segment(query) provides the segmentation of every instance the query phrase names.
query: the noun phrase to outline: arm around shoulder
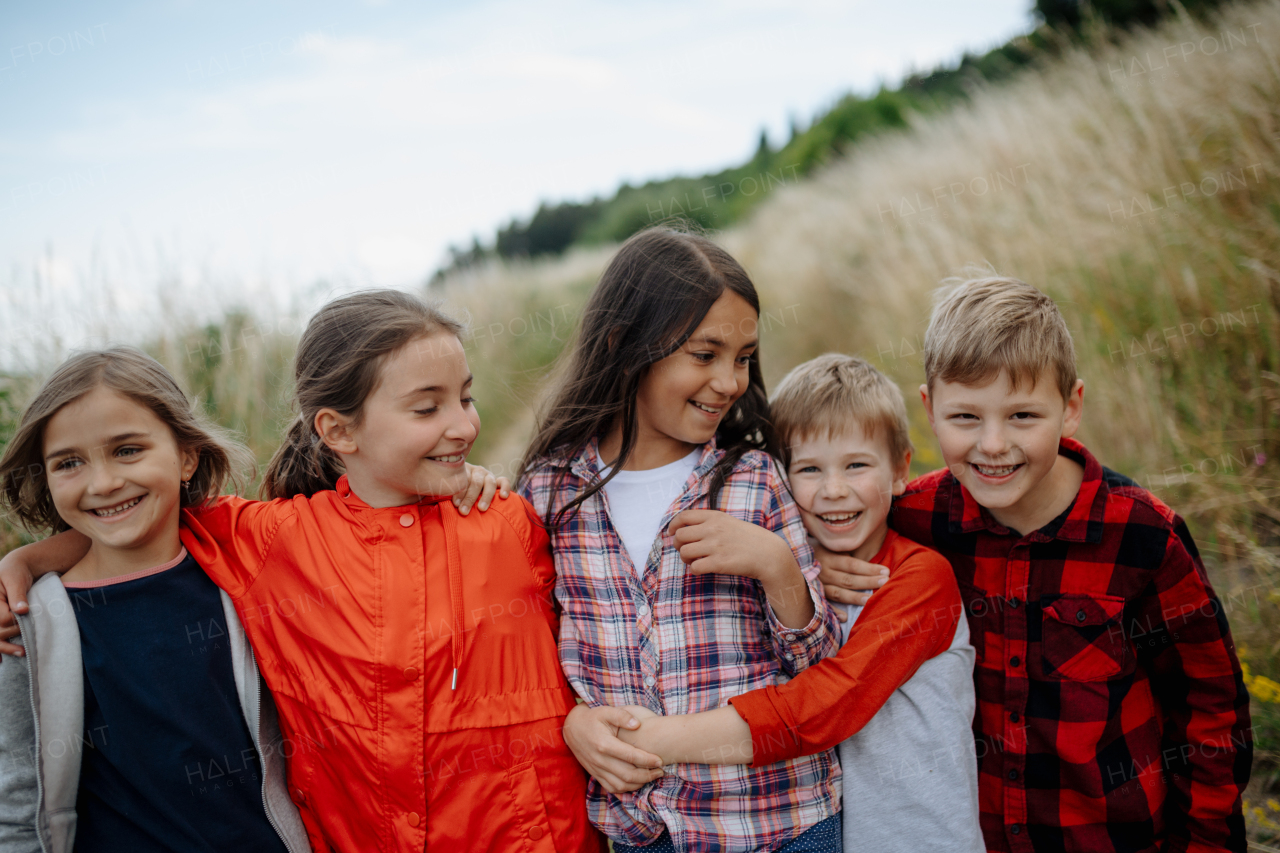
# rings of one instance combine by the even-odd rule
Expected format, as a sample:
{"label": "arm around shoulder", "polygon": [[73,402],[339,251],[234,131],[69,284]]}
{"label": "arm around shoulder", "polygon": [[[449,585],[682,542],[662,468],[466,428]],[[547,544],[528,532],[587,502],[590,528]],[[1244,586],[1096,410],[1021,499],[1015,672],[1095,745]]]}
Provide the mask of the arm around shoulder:
{"label": "arm around shoulder", "polygon": [[281,499],[267,502],[250,500],[234,496],[223,496],[208,504],[183,510],[180,531],[183,545],[214,582],[235,598],[241,597],[256,580],[264,564],[266,556],[283,523],[297,512],[293,499]]}
{"label": "arm around shoulder", "polygon": [[[78,531],[69,530],[13,550],[0,559],[0,630],[1,641],[16,632],[14,615],[28,612],[27,596],[33,583],[41,576],[50,572],[65,572],[75,566],[89,550],[90,540]],[[20,646],[7,642],[0,641],[0,654],[20,656],[24,653]]]}

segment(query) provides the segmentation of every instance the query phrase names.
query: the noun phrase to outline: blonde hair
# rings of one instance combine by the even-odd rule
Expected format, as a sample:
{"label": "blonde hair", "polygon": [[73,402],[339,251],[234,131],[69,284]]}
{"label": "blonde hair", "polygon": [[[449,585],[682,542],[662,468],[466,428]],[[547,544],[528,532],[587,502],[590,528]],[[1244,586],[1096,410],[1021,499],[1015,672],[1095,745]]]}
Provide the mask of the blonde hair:
{"label": "blonde hair", "polygon": [[1069,399],[1077,379],[1075,352],[1072,339],[1064,319],[1053,300],[1038,289],[1014,278],[990,277],[962,281],[946,280],[938,295],[924,339],[923,351],[926,382],[931,391],[936,380],[981,386],[1006,371],[1015,389],[1027,381],[1033,388],[1047,369],[1065,400]]}
{"label": "blonde hair", "polygon": [[777,387],[770,402],[772,416],[782,447],[782,464],[789,467],[792,447],[802,438],[820,436],[835,437],[845,433],[851,423],[856,423],[869,438],[885,437],[893,464],[900,465],[912,449],[903,394],[895,383],[863,359],[831,352],[801,364],[788,373]]}
{"label": "blonde hair", "polygon": [[241,485],[254,464],[250,451],[198,411],[168,371],[154,359],[134,347],[118,346],[107,349],[80,353],[67,359],[49,376],[23,414],[13,436],[0,459],[0,501],[30,530],[62,531],[70,528],[57,512],[48,487],[43,452],[44,433],[48,423],[58,411],[99,387],[111,389],[145,407],[170,428],[179,447],[197,453],[197,468],[181,494],[181,507],[197,506],[216,499],[226,484]]}

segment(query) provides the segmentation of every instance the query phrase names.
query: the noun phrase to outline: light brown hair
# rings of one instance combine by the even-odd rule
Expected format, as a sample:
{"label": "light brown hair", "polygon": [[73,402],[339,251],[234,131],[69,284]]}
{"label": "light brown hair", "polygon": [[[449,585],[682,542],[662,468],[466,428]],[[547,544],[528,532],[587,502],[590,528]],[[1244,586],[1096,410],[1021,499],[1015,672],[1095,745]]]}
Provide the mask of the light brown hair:
{"label": "light brown hair", "polygon": [[345,470],[340,458],[322,442],[313,425],[319,409],[330,408],[359,424],[364,401],[379,385],[381,368],[387,357],[412,341],[440,330],[461,337],[464,326],[414,295],[394,290],[376,290],[356,293],[328,302],[309,322],[301,338],[295,360],[295,405],[299,413],[288,429],[286,438],[269,463],[260,491],[268,499],[311,494],[334,487]]}
{"label": "light brown hair", "polygon": [[1054,301],[1041,291],[1015,278],[991,277],[958,281],[943,281],[925,336],[923,350],[926,381],[931,391],[936,380],[979,386],[994,380],[1003,370],[1016,388],[1027,382],[1033,387],[1047,370],[1065,400],[1069,399],[1077,379],[1075,352],[1071,335]]}
{"label": "light brown hair", "polygon": [[170,428],[179,447],[198,454],[197,469],[182,491],[181,507],[198,506],[216,498],[228,483],[239,487],[254,464],[250,451],[200,413],[167,370],[159,362],[134,347],[118,346],[73,355],[51,373],[23,414],[14,435],[0,458],[0,501],[27,529],[61,531],[70,528],[56,511],[48,486],[43,453],[44,432],[54,414],[98,387],[111,389],[147,408]]}
{"label": "light brown hair", "polygon": [[869,438],[885,438],[893,465],[900,465],[912,449],[904,397],[897,385],[863,359],[830,352],[799,365],[787,374],[775,390],[770,402],[773,419],[782,447],[782,461],[785,467],[790,466],[791,448],[803,439],[824,436],[829,438],[843,435],[851,423],[857,424]]}

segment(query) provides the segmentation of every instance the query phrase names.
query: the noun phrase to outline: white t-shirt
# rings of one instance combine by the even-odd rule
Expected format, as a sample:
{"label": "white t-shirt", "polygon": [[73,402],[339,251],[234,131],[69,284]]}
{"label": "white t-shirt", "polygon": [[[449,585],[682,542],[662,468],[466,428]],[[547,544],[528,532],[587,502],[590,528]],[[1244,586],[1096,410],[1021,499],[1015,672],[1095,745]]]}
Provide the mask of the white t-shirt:
{"label": "white t-shirt", "polygon": [[[701,455],[702,447],[697,447],[686,457],[657,468],[645,470],[621,470],[603,489],[607,498],[610,518],[635,566],[640,573],[644,572],[650,550],[658,536],[663,518],[666,512],[681,494]],[[602,466],[598,471],[602,478],[607,477],[611,469]]]}

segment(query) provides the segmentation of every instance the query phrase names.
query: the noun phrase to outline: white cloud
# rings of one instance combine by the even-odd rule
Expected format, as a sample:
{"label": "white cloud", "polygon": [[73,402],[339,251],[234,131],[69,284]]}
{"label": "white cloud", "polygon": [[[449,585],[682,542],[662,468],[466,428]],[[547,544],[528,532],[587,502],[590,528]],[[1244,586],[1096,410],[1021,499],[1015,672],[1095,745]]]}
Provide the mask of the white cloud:
{"label": "white cloud", "polygon": [[910,61],[922,66],[1009,31],[1025,2],[922,6],[772,0],[608,6],[572,0],[537,6],[505,1],[424,12],[419,23],[394,29],[291,26],[239,70],[216,73],[213,61],[241,43],[191,49],[185,69],[97,98],[73,99],[53,120],[11,124],[0,132],[0,176],[54,175],[88,163],[105,169],[114,179],[98,192],[23,209],[0,245],[9,257],[30,258],[51,238],[82,267],[101,224],[126,221],[143,237],[180,232],[216,248],[217,263],[243,270],[266,265],[291,270],[296,278],[348,274],[394,284],[420,280],[448,245],[533,208],[540,199],[578,198],[614,189],[618,182],[714,169],[749,154],[761,125],[782,129],[789,114],[805,120],[849,88],[866,89],[879,77],[894,78]]}

